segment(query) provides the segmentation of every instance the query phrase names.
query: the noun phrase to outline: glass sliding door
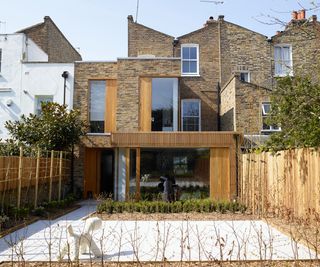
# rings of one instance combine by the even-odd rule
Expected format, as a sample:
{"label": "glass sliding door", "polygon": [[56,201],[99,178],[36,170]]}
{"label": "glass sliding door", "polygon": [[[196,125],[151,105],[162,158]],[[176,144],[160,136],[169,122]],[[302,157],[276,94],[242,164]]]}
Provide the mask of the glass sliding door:
{"label": "glass sliding door", "polygon": [[178,78],[152,78],[152,102],[151,127],[152,131],[177,131],[178,127]]}

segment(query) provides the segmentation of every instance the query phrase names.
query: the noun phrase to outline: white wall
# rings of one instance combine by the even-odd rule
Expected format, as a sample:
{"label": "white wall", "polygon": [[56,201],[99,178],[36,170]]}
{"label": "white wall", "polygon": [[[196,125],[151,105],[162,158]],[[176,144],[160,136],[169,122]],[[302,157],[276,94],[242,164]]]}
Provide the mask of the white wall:
{"label": "white wall", "polygon": [[[64,85],[64,78],[61,76],[64,71],[68,71],[69,75],[66,84],[66,103],[71,109],[72,107],[74,76],[74,63],[52,63],[42,62],[49,58],[31,39],[26,40],[25,34],[12,34],[10,35],[0,35],[0,49],[2,49],[2,62],[0,78],[0,138],[7,139],[7,132],[4,126],[5,121],[12,120],[18,120],[22,114],[34,113],[35,109],[35,96],[40,95],[52,95],[54,102],[63,103]],[[7,105],[8,101],[13,101],[10,106]],[[36,61],[39,63],[33,62],[26,62],[26,60]]]}

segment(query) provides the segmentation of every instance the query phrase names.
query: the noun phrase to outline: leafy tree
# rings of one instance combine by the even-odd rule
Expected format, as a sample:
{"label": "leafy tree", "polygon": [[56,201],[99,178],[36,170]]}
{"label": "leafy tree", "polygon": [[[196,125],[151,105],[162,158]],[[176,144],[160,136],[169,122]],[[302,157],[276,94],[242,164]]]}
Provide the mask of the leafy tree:
{"label": "leafy tree", "polygon": [[66,106],[55,103],[42,103],[42,113],[38,115],[31,114],[27,117],[22,114],[20,121],[10,121],[6,122],[5,126],[8,130],[14,142],[28,146],[35,146],[47,150],[68,150],[73,149],[73,146],[79,142],[80,138],[85,132],[85,124],[80,118],[80,114],[78,110],[74,110],[68,111]]}
{"label": "leafy tree", "polygon": [[281,126],[282,132],[274,133],[267,142],[264,149],[275,151],[291,148],[300,147],[316,147],[320,146],[320,85],[314,82],[308,77],[297,76],[295,77],[285,77],[277,80],[277,87],[272,91],[271,100],[272,109],[268,123],[272,125],[276,124]]}

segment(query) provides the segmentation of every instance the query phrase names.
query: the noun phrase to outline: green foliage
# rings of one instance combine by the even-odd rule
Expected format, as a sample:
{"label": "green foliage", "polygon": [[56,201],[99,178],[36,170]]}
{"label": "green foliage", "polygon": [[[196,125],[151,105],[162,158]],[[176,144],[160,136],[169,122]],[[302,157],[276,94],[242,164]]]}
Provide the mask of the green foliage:
{"label": "green foliage", "polygon": [[269,124],[272,125],[276,124],[281,126],[281,132],[272,134],[270,138],[262,149],[275,152],[280,150],[298,147],[316,147],[320,146],[320,85],[312,82],[310,78],[297,76],[295,77],[286,77],[278,79],[276,88],[272,91],[271,100],[272,109],[270,115]]}
{"label": "green foliage", "polygon": [[23,144],[27,146],[35,146],[47,150],[69,150],[73,145],[78,143],[81,137],[85,132],[85,124],[80,118],[80,114],[78,110],[73,110],[69,111],[65,105],[60,105],[56,103],[42,103],[42,113],[38,115],[31,114],[27,117],[22,115],[20,121],[10,121],[6,122],[5,126],[8,130],[11,136],[12,140],[7,142],[12,143],[14,151],[14,144]]}
{"label": "green foliage", "polygon": [[170,203],[169,202],[159,201],[121,202],[113,201],[110,197],[97,206],[97,213],[101,213],[105,212],[109,214],[118,213],[128,212],[130,213],[135,212],[146,213],[144,214],[153,213],[179,213],[183,212],[187,213],[194,212],[202,212],[206,213],[213,212],[217,212],[224,213],[228,211],[231,212],[245,212],[246,208],[245,206],[237,202],[219,201],[214,201],[210,199],[190,199],[183,201],[178,201]]}

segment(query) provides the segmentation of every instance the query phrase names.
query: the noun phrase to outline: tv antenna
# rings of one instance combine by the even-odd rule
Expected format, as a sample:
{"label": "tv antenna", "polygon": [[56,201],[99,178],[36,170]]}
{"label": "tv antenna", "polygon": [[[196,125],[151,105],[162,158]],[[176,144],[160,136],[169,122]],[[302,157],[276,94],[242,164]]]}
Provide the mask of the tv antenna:
{"label": "tv antenna", "polygon": [[138,18],[139,6],[139,0],[137,0],[136,14],[136,18],[135,22],[137,22]]}

